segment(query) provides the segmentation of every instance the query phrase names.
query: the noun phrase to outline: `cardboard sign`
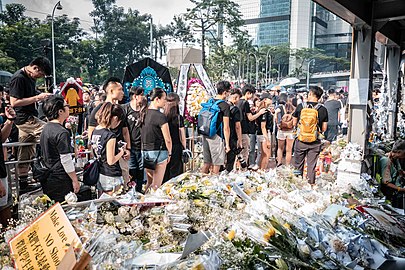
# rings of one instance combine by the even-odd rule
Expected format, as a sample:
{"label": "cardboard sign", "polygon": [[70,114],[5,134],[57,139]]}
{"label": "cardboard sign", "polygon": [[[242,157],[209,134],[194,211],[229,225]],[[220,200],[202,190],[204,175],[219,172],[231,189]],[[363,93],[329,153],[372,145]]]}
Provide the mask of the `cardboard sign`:
{"label": "cardboard sign", "polygon": [[47,269],[56,269],[65,256],[67,250],[73,242],[76,247],[81,244],[80,240],[59,203],[57,203],[46,211],[31,224],[13,238],[9,243],[11,254],[14,260],[16,268],[22,270]]}

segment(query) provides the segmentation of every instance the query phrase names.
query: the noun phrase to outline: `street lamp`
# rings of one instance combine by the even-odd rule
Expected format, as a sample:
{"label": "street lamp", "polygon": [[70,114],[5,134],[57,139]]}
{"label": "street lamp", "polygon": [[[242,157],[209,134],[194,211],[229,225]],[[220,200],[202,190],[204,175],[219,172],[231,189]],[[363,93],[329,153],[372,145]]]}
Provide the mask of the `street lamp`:
{"label": "street lamp", "polygon": [[316,60],[314,59],[313,59],[309,61],[307,65],[307,81],[306,86],[308,91],[309,89],[309,82],[310,70],[310,66],[311,62],[313,62]]}
{"label": "street lamp", "polygon": [[51,26],[52,38],[51,36],[52,42],[52,51],[53,69],[53,84],[55,90],[56,88],[56,76],[55,51],[54,31],[54,17],[55,9],[62,10],[62,6],[59,0],[56,5],[53,8],[51,20]]}
{"label": "street lamp", "polygon": [[249,53],[249,56],[252,55],[255,57],[256,65],[256,88],[258,85],[258,70],[259,66],[258,59],[256,55],[257,54]]}
{"label": "street lamp", "polygon": [[153,19],[151,14],[149,20],[150,18],[150,58],[153,59]]}
{"label": "street lamp", "polygon": [[[270,83],[271,75],[272,57],[270,54],[270,51],[273,49],[269,49],[267,52],[266,57],[266,84],[269,84]],[[269,57],[270,59],[270,64],[269,61]],[[269,72],[270,74],[267,73]]]}

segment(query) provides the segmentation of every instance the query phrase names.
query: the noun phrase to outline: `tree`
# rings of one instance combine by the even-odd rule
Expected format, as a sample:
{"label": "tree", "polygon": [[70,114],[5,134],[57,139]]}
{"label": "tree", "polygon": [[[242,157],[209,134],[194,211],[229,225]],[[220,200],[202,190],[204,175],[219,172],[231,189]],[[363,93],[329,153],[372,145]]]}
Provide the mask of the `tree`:
{"label": "tree", "polygon": [[24,13],[26,10],[25,6],[21,4],[11,3],[13,4],[7,4],[5,10],[6,11],[1,12],[0,15],[0,21],[1,21],[8,26],[13,25],[25,19]]}
{"label": "tree", "polygon": [[134,62],[140,59],[147,53],[149,45],[149,15],[140,15],[139,11],[130,9],[125,13],[123,8],[115,5],[116,0],[93,0],[94,9],[90,14],[97,23],[97,28],[92,30],[100,34],[98,42],[100,42],[100,51],[102,55],[102,63],[101,68],[107,70],[109,76],[116,76],[121,77],[125,66]]}
{"label": "tree", "polygon": [[17,69],[16,62],[16,60],[8,56],[7,55],[6,53],[0,50],[0,70],[13,71]]}
{"label": "tree", "polygon": [[195,39],[191,31],[191,26],[186,23],[184,19],[180,16],[174,16],[172,21],[168,27],[174,39],[185,43],[191,42],[195,42]]}
{"label": "tree", "polygon": [[[239,10],[239,5],[230,0],[189,0],[196,5],[192,8],[187,10],[186,19],[192,20],[194,30],[201,32],[202,61],[204,66],[206,62],[206,54],[205,43],[207,35],[213,27],[220,25],[226,27],[230,34],[234,37],[239,36],[241,32],[240,28],[243,24]],[[221,42],[222,39],[211,35],[217,42]]]}
{"label": "tree", "polygon": [[293,76],[299,77],[303,75],[303,65],[306,64],[313,59],[315,59],[316,65],[318,68],[318,70],[322,70],[326,71],[329,66],[335,64],[340,64],[344,65],[350,63],[347,59],[339,58],[333,56],[329,56],[325,54],[324,50],[316,48],[301,48],[296,50],[291,54],[296,58],[297,66],[293,72]]}

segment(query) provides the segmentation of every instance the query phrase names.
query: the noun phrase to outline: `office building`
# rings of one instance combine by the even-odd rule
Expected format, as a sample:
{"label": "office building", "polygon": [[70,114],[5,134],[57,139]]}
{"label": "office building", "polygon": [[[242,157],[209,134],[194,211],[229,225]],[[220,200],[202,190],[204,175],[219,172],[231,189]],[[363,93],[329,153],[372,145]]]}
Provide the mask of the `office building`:
{"label": "office building", "polygon": [[[244,0],[235,0],[240,6],[240,10],[245,21],[245,26],[254,45],[262,46],[269,45],[274,46],[284,44],[290,44],[290,49],[309,48],[318,48],[324,50],[327,55],[344,58],[350,61],[351,37],[351,26],[347,23],[338,17],[310,0],[258,0],[254,1]],[[332,71],[344,69],[344,64],[335,64],[319,67],[324,71]],[[296,61],[292,58],[290,61],[288,70],[290,72],[296,68]]]}

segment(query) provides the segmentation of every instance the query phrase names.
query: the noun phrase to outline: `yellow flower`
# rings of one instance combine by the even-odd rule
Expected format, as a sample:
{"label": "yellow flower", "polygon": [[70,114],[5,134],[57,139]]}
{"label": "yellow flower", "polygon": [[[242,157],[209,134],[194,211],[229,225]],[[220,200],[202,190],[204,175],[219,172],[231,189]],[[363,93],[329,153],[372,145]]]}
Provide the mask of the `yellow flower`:
{"label": "yellow flower", "polygon": [[261,186],[259,186],[255,189],[260,192],[261,190],[262,192],[263,187]]}
{"label": "yellow flower", "polygon": [[283,225],[286,229],[291,230],[291,226],[287,223],[286,223]]}
{"label": "yellow flower", "polygon": [[205,202],[204,201],[199,199],[195,199],[194,201],[193,199],[194,204],[199,207],[201,207],[205,206]]}
{"label": "yellow flower", "polygon": [[276,233],[275,229],[272,227],[270,227],[266,233],[264,235],[265,242],[266,241],[268,242],[270,238],[274,236]]}
{"label": "yellow flower", "polygon": [[203,184],[206,186],[211,186],[212,184],[210,180],[207,179],[203,181]]}
{"label": "yellow flower", "polygon": [[216,191],[212,190],[206,190],[201,194],[204,196],[209,196]]}
{"label": "yellow flower", "polygon": [[200,263],[197,265],[192,267],[192,270],[204,270],[205,269],[202,263]]}
{"label": "yellow flower", "polygon": [[231,229],[233,230],[230,230],[227,236],[228,240],[231,241],[235,238],[235,234],[236,234],[235,230]]}

